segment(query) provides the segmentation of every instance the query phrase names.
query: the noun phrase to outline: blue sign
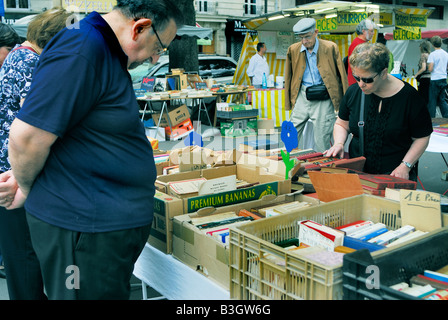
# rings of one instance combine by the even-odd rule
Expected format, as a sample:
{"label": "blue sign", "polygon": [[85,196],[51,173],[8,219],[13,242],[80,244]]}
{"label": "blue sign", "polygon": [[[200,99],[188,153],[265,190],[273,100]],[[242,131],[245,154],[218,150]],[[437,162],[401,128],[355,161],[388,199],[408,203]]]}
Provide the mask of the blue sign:
{"label": "blue sign", "polygon": [[5,0],[0,0],[0,17],[3,16],[5,16],[4,1]]}

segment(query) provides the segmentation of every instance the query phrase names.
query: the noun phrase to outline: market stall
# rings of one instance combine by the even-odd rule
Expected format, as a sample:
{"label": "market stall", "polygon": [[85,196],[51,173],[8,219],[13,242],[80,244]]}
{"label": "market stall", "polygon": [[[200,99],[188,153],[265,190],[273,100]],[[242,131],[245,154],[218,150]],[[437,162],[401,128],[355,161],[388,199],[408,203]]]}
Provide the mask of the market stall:
{"label": "market stall", "polygon": [[[367,18],[371,19],[379,26],[383,28],[395,26],[398,18],[403,15],[421,18],[426,22],[426,17],[432,12],[433,8],[411,8],[404,6],[394,6],[379,4],[346,2],[342,1],[319,1],[249,19],[243,21],[247,28],[257,31],[257,35],[247,33],[233,82],[237,84],[249,83],[246,71],[250,57],[256,53],[256,43],[265,42],[267,47],[266,58],[271,70],[272,79],[283,76],[285,57],[288,47],[295,42],[292,28],[296,22],[305,17],[312,17],[316,19],[319,32],[319,38],[334,41],[338,46],[342,58],[347,57],[349,45],[356,36],[355,30],[360,21]],[[255,92],[253,101],[257,101],[257,107],[260,111],[260,116],[271,115],[275,116],[277,126],[285,119],[289,119],[288,113],[283,110],[281,95],[276,87],[277,83],[274,83],[273,87],[267,89],[275,91],[269,96],[266,92]],[[404,80],[417,88],[417,82],[410,76]],[[375,42],[378,36],[379,30],[377,29],[371,42]],[[277,110],[273,114],[272,110]]]}

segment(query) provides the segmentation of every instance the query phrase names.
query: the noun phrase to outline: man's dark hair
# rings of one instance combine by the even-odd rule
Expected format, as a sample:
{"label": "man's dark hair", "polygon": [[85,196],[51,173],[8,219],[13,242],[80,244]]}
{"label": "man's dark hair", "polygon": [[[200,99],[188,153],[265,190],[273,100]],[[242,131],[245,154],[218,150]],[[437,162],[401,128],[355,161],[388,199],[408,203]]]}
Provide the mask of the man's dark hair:
{"label": "man's dark hair", "polygon": [[157,28],[157,30],[163,31],[171,19],[173,19],[179,29],[184,24],[182,13],[174,3],[169,0],[117,0],[117,5],[113,8],[120,10],[122,14],[131,19],[149,18]]}
{"label": "man's dark hair", "polygon": [[257,45],[257,52],[258,52],[262,49],[265,44],[264,42],[259,42]]}
{"label": "man's dark hair", "polygon": [[9,25],[2,23],[0,23],[0,47],[13,47],[17,44],[21,43],[20,37],[19,36],[15,30]]}
{"label": "man's dark hair", "polygon": [[440,36],[433,36],[430,40],[430,41],[435,48],[440,48],[442,44],[442,40]]}

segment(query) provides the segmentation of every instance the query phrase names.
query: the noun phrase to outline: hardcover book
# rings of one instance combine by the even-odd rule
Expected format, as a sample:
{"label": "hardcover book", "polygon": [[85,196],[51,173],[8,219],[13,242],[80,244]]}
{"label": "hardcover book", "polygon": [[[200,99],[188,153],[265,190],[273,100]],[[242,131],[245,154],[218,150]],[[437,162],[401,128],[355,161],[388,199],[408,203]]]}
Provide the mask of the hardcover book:
{"label": "hardcover book", "polygon": [[404,189],[408,189],[415,190],[418,184],[414,181],[404,179],[385,174],[365,174],[363,175],[359,175],[362,184],[365,186],[377,189],[385,190],[387,188]]}

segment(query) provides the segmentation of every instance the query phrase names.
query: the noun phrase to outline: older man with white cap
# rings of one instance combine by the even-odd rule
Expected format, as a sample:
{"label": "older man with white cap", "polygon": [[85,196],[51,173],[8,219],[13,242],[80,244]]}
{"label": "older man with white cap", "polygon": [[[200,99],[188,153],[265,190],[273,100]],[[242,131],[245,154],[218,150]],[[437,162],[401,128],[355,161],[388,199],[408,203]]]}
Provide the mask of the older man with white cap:
{"label": "older man with white cap", "polygon": [[[369,19],[364,19],[357,25],[356,29],[357,37],[354,39],[349,47],[348,54],[348,59],[353,51],[355,47],[361,44],[369,41],[373,39],[374,34],[375,24]],[[356,83],[356,81],[352,74],[350,63],[348,61],[348,70],[347,70],[349,86]]]}
{"label": "older man with white cap", "polygon": [[304,18],[294,25],[293,30],[299,41],[288,48],[285,66],[285,109],[291,111],[290,119],[296,128],[300,140],[304,127],[308,120],[312,121],[314,128],[314,134],[315,150],[321,152],[329,149],[335,120],[341,99],[348,87],[347,75],[336,44],[331,41],[318,39],[315,18]]}

